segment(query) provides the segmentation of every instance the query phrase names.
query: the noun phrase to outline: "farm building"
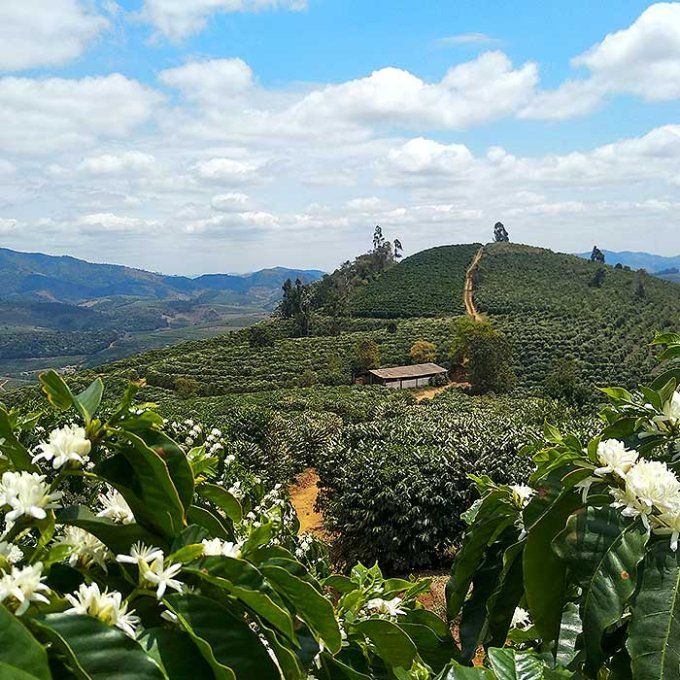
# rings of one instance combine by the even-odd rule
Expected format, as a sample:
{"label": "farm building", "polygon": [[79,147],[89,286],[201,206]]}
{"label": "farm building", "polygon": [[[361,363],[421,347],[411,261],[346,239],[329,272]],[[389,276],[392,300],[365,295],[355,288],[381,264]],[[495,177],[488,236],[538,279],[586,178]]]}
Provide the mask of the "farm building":
{"label": "farm building", "polygon": [[396,389],[403,389],[421,387],[430,385],[435,377],[445,375],[448,370],[434,363],[425,363],[396,367],[368,370],[367,379],[368,384],[377,384]]}

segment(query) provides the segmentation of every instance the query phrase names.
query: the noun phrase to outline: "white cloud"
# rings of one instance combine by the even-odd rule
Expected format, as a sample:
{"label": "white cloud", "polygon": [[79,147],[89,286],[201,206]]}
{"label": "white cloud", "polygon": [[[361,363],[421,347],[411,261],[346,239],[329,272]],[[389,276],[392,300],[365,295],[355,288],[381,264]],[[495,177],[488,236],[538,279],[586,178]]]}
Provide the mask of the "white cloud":
{"label": "white cloud", "polygon": [[78,170],[94,175],[106,175],[110,176],[119,175],[136,175],[140,173],[147,173],[153,170],[155,163],[155,157],[149,154],[137,151],[129,151],[118,154],[104,154],[96,156],[91,156],[84,159],[78,165]]}
{"label": "white cloud", "polygon": [[388,158],[390,166],[398,172],[406,174],[428,175],[435,174],[454,174],[464,171],[469,168],[473,160],[472,154],[466,146],[457,144],[446,145],[422,137],[410,140],[398,148],[390,151]]}
{"label": "white cloud", "polygon": [[255,164],[241,161],[230,158],[224,158],[219,157],[197,162],[195,166],[195,171],[198,177],[208,181],[222,183],[235,183],[248,182],[257,179],[257,174],[258,166]]}
{"label": "white cloud", "polygon": [[428,83],[407,71],[395,68],[383,68],[367,77],[313,91],[287,111],[286,115],[295,119],[301,127],[313,126],[324,121],[344,121],[356,124],[386,126],[395,125],[409,129],[459,129],[498,118],[513,113],[529,101],[537,81],[537,66],[528,62],[516,70],[503,52],[486,52],[474,60],[452,67],[440,82]]}
{"label": "white cloud", "polygon": [[160,33],[172,39],[181,39],[191,34],[200,32],[206,25],[208,19],[211,15],[220,13],[253,12],[275,9],[298,11],[304,9],[307,5],[306,0],[145,0],[142,11],[142,18],[153,24]]}
{"label": "white cloud", "polygon": [[484,44],[497,43],[498,40],[484,33],[476,32],[469,32],[445,37],[437,39],[435,43],[443,47],[465,45]]}
{"label": "white cloud", "polygon": [[89,44],[109,23],[104,17],[89,10],[84,2],[77,0],[4,0],[0,5],[0,71],[16,71],[45,66],[61,65],[81,55]]}
{"label": "white cloud", "polygon": [[95,234],[101,230],[112,232],[119,232],[142,231],[146,233],[152,228],[159,224],[153,220],[146,220],[130,216],[124,216],[111,213],[94,213],[81,216],[76,220],[76,225],[84,231],[95,231]]}
{"label": "white cloud", "polygon": [[180,90],[187,99],[213,105],[223,105],[233,96],[251,89],[253,85],[253,74],[249,66],[242,59],[234,58],[190,62],[182,66],[162,71],[159,75],[159,79],[168,86]]}
{"label": "white cloud", "polygon": [[243,210],[245,206],[247,206],[250,200],[248,195],[240,192],[232,192],[230,193],[215,195],[210,202],[212,209],[221,212],[238,212]]}
{"label": "white cloud", "polygon": [[0,233],[8,233],[14,231],[18,228],[19,224],[18,220],[9,218],[4,218],[0,217]]}
{"label": "white cloud", "polygon": [[66,148],[76,148],[102,137],[125,137],[135,128],[150,119],[154,108],[161,100],[160,95],[149,88],[119,74],[91,77],[78,80],[57,78],[36,79],[11,77],[0,78],[0,148],[16,152],[43,154]]}
{"label": "white cloud", "polygon": [[572,60],[572,66],[586,68],[589,72],[589,77],[578,80],[568,80],[556,90],[539,93],[520,115],[527,118],[563,119],[586,114],[595,109],[608,94],[632,94],[649,101],[666,101],[680,98],[680,2],[652,4],[627,28],[607,35],[603,40]]}

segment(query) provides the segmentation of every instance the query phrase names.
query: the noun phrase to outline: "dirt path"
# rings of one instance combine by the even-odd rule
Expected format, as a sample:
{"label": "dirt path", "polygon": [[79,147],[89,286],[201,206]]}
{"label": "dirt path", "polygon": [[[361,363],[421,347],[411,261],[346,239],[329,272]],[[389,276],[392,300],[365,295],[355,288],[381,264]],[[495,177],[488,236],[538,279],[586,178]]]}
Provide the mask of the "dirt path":
{"label": "dirt path", "polygon": [[308,468],[298,476],[289,489],[291,500],[300,521],[300,533],[308,532],[322,539],[327,540],[328,536],[323,527],[323,516],[315,507],[319,491],[317,484],[320,478],[314,468]]}
{"label": "dirt path", "polygon": [[467,314],[472,317],[475,321],[482,321],[483,317],[478,311],[475,305],[474,299],[473,282],[473,278],[483,254],[483,246],[481,246],[474,257],[472,262],[467,271],[466,276],[464,290],[464,302]]}
{"label": "dirt path", "polygon": [[453,388],[462,388],[470,387],[470,383],[466,382],[452,382],[443,386],[423,388],[414,393],[415,398],[418,403],[426,399],[432,399],[438,394],[446,390]]}

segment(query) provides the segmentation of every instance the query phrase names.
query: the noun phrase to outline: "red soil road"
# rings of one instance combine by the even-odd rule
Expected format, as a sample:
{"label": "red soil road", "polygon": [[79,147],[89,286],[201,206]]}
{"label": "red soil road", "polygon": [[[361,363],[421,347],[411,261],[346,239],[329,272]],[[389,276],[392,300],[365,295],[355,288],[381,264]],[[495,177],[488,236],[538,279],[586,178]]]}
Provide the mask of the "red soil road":
{"label": "red soil road", "polygon": [[465,282],[463,298],[467,314],[472,317],[475,321],[482,321],[483,317],[478,311],[475,305],[474,299],[473,282],[474,275],[478,267],[480,261],[483,255],[483,246],[481,246],[472,261],[466,273],[466,277]]}

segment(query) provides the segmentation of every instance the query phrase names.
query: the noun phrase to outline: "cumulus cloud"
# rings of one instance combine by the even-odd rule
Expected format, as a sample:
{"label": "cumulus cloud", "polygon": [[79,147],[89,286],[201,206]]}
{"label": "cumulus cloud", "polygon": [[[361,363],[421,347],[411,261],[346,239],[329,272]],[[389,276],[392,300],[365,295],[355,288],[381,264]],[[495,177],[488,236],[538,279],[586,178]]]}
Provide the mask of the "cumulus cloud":
{"label": "cumulus cloud", "polygon": [[527,103],[531,97],[538,78],[536,64],[527,63],[516,69],[503,52],[487,52],[475,59],[452,67],[439,82],[429,83],[407,71],[391,67],[376,71],[367,77],[313,91],[289,109],[286,115],[293,117],[304,127],[325,120],[332,120],[383,126],[397,125],[409,129],[459,129],[498,118],[512,113]]}
{"label": "cumulus cloud", "polygon": [[81,55],[89,43],[109,24],[106,18],[93,12],[81,0],[28,0],[12,1],[0,2],[0,71],[16,71],[45,66],[61,65]]}
{"label": "cumulus cloud", "polygon": [[105,154],[87,157],[79,163],[78,168],[81,171],[93,175],[105,175],[109,176],[122,175],[128,176],[143,173],[147,173],[153,170],[155,163],[155,159],[153,155],[137,151],[129,151],[124,153],[114,154]]}
{"label": "cumulus cloud", "polygon": [[603,40],[572,60],[572,66],[578,68],[583,67],[589,71],[588,78],[568,80],[556,90],[539,93],[535,99],[525,108],[521,115],[526,118],[563,119],[588,113],[597,107],[606,95],[621,93],[636,95],[647,101],[666,101],[680,98],[680,2],[652,4],[627,28],[607,35]]}
{"label": "cumulus cloud", "polygon": [[304,9],[307,4],[306,0],[145,0],[141,14],[144,19],[153,24],[157,31],[165,36],[176,40],[201,31],[206,25],[208,19],[211,15],[220,13],[253,12],[276,9],[298,11]]}
{"label": "cumulus cloud", "polygon": [[201,103],[216,105],[224,105],[225,101],[237,94],[245,92],[251,89],[253,85],[253,74],[249,66],[242,59],[217,59],[191,62],[182,66],[162,71],[159,75],[159,79],[166,85],[180,91],[187,99]]}
{"label": "cumulus cloud", "polygon": [[124,137],[151,117],[154,107],[161,99],[160,95],[151,89],[120,74],[79,79],[46,78],[41,79],[10,77],[0,78],[0,149],[39,154],[49,153],[56,150],[90,144],[98,138]]}
{"label": "cumulus cloud", "polygon": [[202,179],[212,182],[221,183],[239,183],[252,181],[258,179],[258,167],[256,164],[233,159],[231,158],[218,157],[207,160],[199,161],[194,167],[197,176]]}

